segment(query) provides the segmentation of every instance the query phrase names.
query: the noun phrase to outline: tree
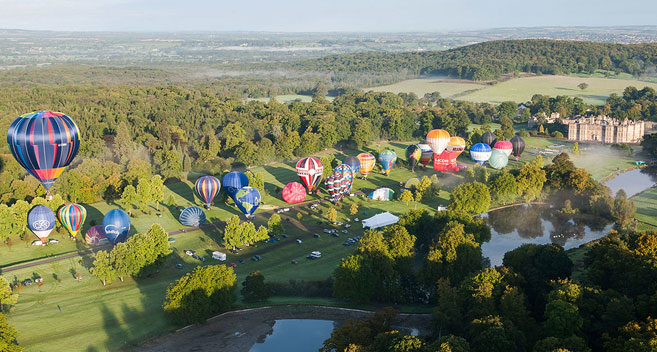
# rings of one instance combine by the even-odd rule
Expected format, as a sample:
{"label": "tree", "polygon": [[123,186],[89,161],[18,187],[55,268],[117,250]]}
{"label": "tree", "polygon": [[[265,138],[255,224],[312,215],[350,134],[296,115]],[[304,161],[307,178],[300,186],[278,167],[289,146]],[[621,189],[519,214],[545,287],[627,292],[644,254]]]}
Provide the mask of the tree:
{"label": "tree", "polygon": [[580,82],[577,86],[580,90],[584,90],[588,88],[590,86],[587,83],[583,82],[581,84]]}
{"label": "tree", "polygon": [[408,190],[404,190],[401,194],[399,200],[406,203],[407,207],[408,205],[408,203],[414,201],[412,192]]}
{"label": "tree", "polygon": [[271,294],[271,289],[269,285],[265,283],[265,279],[263,275],[258,271],[254,272],[251,272],[246,278],[242,285],[243,287],[241,291],[245,301],[249,302],[264,301],[268,299]]}
{"label": "tree", "polygon": [[450,195],[450,203],[449,208],[453,211],[461,211],[473,214],[478,214],[487,211],[490,205],[491,200],[490,193],[487,187],[482,183],[474,181],[476,182],[465,183],[461,184],[454,188],[454,189]]}
{"label": "tree", "polygon": [[104,287],[107,283],[111,283],[115,279],[117,275],[112,263],[110,256],[106,251],[100,251],[96,253],[92,268],[90,268],[90,272],[98,278],[102,282]]}
{"label": "tree", "polygon": [[575,142],[572,147],[572,150],[571,150],[573,154],[578,155],[580,154],[579,147],[579,146],[578,142]]}
{"label": "tree", "polygon": [[519,189],[517,181],[515,177],[507,171],[503,171],[503,173],[501,174],[492,181],[490,187],[491,196],[502,204],[508,204],[514,202],[518,198],[519,194]]}
{"label": "tree", "polygon": [[262,174],[258,172],[254,173],[250,171],[246,171],[245,173],[247,177],[249,180],[249,186],[254,188],[257,189],[263,196],[265,193],[264,180]]}
{"label": "tree", "polygon": [[356,203],[352,203],[350,207],[350,215],[356,215],[358,212],[358,205]]}
{"label": "tree", "polygon": [[151,201],[154,201],[156,210],[159,211],[159,203],[164,201],[164,185],[162,177],[160,175],[156,175],[151,178],[150,186],[151,194]]}
{"label": "tree", "polygon": [[181,325],[202,322],[209,317],[228,310],[235,300],[235,286],[236,276],[232,268],[225,265],[210,265],[197,267],[192,272],[185,275],[167,288],[163,309],[175,323]]}
{"label": "tree", "polygon": [[441,278],[449,278],[450,282],[460,283],[467,275],[481,268],[481,250],[479,244],[475,240],[473,235],[465,233],[464,225],[455,221],[449,221],[429,249],[427,254],[423,273],[427,283],[435,283]]}
{"label": "tree", "polygon": [[136,199],[135,204],[136,202],[138,208],[143,212],[145,212],[149,203],[151,202],[153,195],[151,187],[151,182],[149,178],[138,179],[138,184],[136,188]]}
{"label": "tree", "polygon": [[23,350],[19,345],[17,340],[18,334],[14,326],[10,324],[5,314],[0,313],[0,351],[7,352],[19,352]]}
{"label": "tree", "polygon": [[127,185],[124,189],[120,200],[123,208],[131,215],[132,215],[133,204],[137,202],[138,202],[138,197],[137,193],[135,189],[136,188],[131,185]]}
{"label": "tree", "polygon": [[629,223],[629,221],[633,218],[636,211],[636,207],[634,203],[626,197],[626,193],[621,188],[617,193],[613,203],[612,214],[616,220],[622,227]]}
{"label": "tree", "polygon": [[242,240],[241,242],[242,237],[240,233],[241,230],[240,225],[240,221],[238,216],[234,215],[227,221],[224,229],[223,242],[223,246],[226,248],[234,248],[243,244]]}
{"label": "tree", "polygon": [[268,221],[268,232],[273,236],[278,236],[282,234],[284,230],[283,225],[281,221],[280,215],[279,215],[275,213],[273,214],[272,214]]}
{"label": "tree", "polygon": [[129,248],[126,243],[119,243],[113,247],[110,253],[110,260],[113,268],[117,277],[122,281],[124,281],[124,278],[130,276],[134,271],[133,265],[135,261],[131,257],[131,252]]}
{"label": "tree", "polygon": [[327,220],[332,223],[335,223],[337,220],[337,211],[335,208],[331,207],[330,208],[327,213]]}
{"label": "tree", "polygon": [[560,338],[566,338],[573,335],[577,335],[582,327],[583,323],[583,320],[579,314],[579,310],[577,306],[572,303],[557,299],[548,303],[545,309],[545,314],[546,320],[544,326],[545,331],[548,336],[552,336]]}
{"label": "tree", "polygon": [[540,197],[544,184],[546,181],[546,173],[542,168],[543,159],[539,156],[534,162],[526,163],[522,166],[517,176],[518,191],[522,196],[525,202],[529,202]]}
{"label": "tree", "polygon": [[12,289],[8,281],[2,276],[0,276],[0,310],[4,311],[11,306],[16,304],[18,300],[19,295],[13,293]]}

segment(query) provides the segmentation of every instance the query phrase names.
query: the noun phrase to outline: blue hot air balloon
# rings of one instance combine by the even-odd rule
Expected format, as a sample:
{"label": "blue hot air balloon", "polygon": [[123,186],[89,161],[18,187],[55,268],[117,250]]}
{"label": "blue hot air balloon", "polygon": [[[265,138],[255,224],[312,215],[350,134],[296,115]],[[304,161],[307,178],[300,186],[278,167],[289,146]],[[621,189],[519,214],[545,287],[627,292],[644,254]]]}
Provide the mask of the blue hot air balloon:
{"label": "blue hot air balloon", "polygon": [[395,164],[397,160],[397,156],[395,152],[391,150],[387,149],[380,152],[379,155],[378,159],[381,166],[386,176],[389,175],[390,171],[393,167]]}
{"label": "blue hot air balloon", "polygon": [[126,241],[130,230],[130,220],[127,214],[123,211],[119,209],[111,209],[105,216],[103,220],[103,226],[106,236],[111,243],[115,245],[115,244]]}
{"label": "blue hot air balloon", "polygon": [[235,200],[235,196],[238,191],[242,188],[248,186],[249,182],[248,178],[245,174],[241,172],[234,171],[228,173],[223,177],[221,182],[223,186],[225,191],[229,196]]}
{"label": "blue hot air balloon", "polygon": [[472,160],[482,165],[486,163],[489,159],[492,153],[492,149],[488,144],[484,143],[477,143],[470,148],[470,155]]}
{"label": "blue hot air balloon", "polygon": [[47,207],[43,205],[37,205],[29,212],[28,217],[28,226],[43,243],[46,243],[47,238],[54,227],[56,222],[55,216],[53,211]]}
{"label": "blue hot air balloon", "polygon": [[344,159],[342,163],[348,165],[351,169],[352,172],[354,176],[357,175],[361,168],[360,160],[357,157],[353,156],[349,156]]}
{"label": "blue hot air balloon", "polygon": [[221,183],[216,177],[212,176],[205,176],[198,178],[195,184],[196,191],[203,200],[208,208],[209,208],[214,198],[219,191],[221,187]]}
{"label": "blue hot air balloon", "polygon": [[197,227],[205,224],[206,220],[206,216],[204,212],[201,208],[194,206],[190,206],[182,211],[179,217],[179,221],[186,226],[192,226]]}
{"label": "blue hot air balloon", "polygon": [[235,203],[240,210],[248,217],[253,214],[260,204],[261,196],[258,190],[254,188],[246,186],[238,190],[234,197]]}

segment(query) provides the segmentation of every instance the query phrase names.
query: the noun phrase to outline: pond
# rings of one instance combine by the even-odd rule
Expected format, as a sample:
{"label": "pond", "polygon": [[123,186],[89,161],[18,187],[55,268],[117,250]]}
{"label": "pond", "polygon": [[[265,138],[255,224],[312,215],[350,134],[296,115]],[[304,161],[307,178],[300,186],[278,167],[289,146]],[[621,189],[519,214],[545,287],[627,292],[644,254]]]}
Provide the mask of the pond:
{"label": "pond", "polygon": [[488,257],[492,266],[502,265],[502,261],[505,253],[527,243],[534,244],[544,244],[553,243],[569,249],[602,237],[613,227],[613,223],[601,218],[587,215],[576,215],[563,214],[556,210],[544,205],[523,205],[493,211],[482,215],[487,221],[491,229],[491,240],[482,244],[482,252],[484,257]]}
{"label": "pond", "polygon": [[614,196],[620,189],[624,190],[628,198],[629,198],[655,185],[655,177],[648,172],[648,168],[642,169],[634,169],[620,174],[605,183],[604,185],[610,188]]}
{"label": "pond", "polygon": [[335,322],[330,320],[287,319],[286,319],[281,320],[276,320],[271,332],[267,336],[262,336],[259,340],[264,342],[257,342],[250,350],[250,352],[270,352],[279,351],[296,352],[317,351],[323,346],[323,342],[329,337],[335,326]]}

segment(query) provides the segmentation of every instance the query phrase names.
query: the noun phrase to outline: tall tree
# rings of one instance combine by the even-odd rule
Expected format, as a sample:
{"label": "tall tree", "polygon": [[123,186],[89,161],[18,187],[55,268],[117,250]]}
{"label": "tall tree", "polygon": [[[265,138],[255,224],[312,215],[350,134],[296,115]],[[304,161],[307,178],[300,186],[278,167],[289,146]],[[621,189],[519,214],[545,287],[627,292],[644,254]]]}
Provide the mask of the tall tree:
{"label": "tall tree", "polygon": [[105,251],[97,251],[93,265],[90,269],[90,272],[94,275],[105,285],[112,282],[116,277],[116,272],[114,268],[109,254]]}

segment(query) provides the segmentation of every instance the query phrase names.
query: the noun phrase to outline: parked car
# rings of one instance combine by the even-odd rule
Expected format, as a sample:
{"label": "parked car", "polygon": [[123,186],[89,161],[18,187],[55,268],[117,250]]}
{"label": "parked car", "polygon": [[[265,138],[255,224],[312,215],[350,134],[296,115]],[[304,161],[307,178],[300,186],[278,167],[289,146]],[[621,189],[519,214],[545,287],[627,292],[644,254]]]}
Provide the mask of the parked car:
{"label": "parked car", "polygon": [[345,228],[349,228],[352,226],[349,224],[345,224],[344,228],[345,226]]}
{"label": "parked car", "polygon": [[291,263],[296,265],[297,263],[298,265],[298,261],[296,260],[292,260]]}
{"label": "parked car", "polygon": [[245,261],[244,259],[239,259],[239,262],[243,264]]}
{"label": "parked car", "polygon": [[331,233],[332,232],[328,229],[323,229],[323,232],[327,233]]}
{"label": "parked car", "polygon": [[187,250],[186,249],[185,254],[189,256],[194,256],[196,252],[192,250]]}
{"label": "parked car", "polygon": [[[282,234],[281,237],[286,238],[288,238],[288,235],[286,234]],[[278,240],[280,240],[279,238]]]}
{"label": "parked car", "polygon": [[341,231],[343,234],[347,234],[348,232],[348,230],[343,230]]}
{"label": "parked car", "polygon": [[359,221],[359,218],[354,218],[354,221],[357,222]]}
{"label": "parked car", "polygon": [[332,236],[336,237],[340,237],[341,236],[337,233],[331,233]]}
{"label": "parked car", "polygon": [[318,238],[322,237],[319,235],[321,234],[316,233],[313,235],[313,237]]}
{"label": "parked car", "polygon": [[29,286],[33,284],[34,282],[33,283],[32,279],[27,279],[23,281],[22,280],[22,285],[25,286]]}
{"label": "parked car", "polygon": [[235,268],[238,266],[233,262],[232,261],[229,265],[230,267]]}
{"label": "parked car", "polygon": [[302,242],[302,240],[300,239],[296,239],[296,242],[299,244],[303,243]]}
{"label": "parked car", "polygon": [[181,263],[177,264],[176,265],[177,270],[178,269],[182,269],[183,268],[183,264],[179,264]]}

